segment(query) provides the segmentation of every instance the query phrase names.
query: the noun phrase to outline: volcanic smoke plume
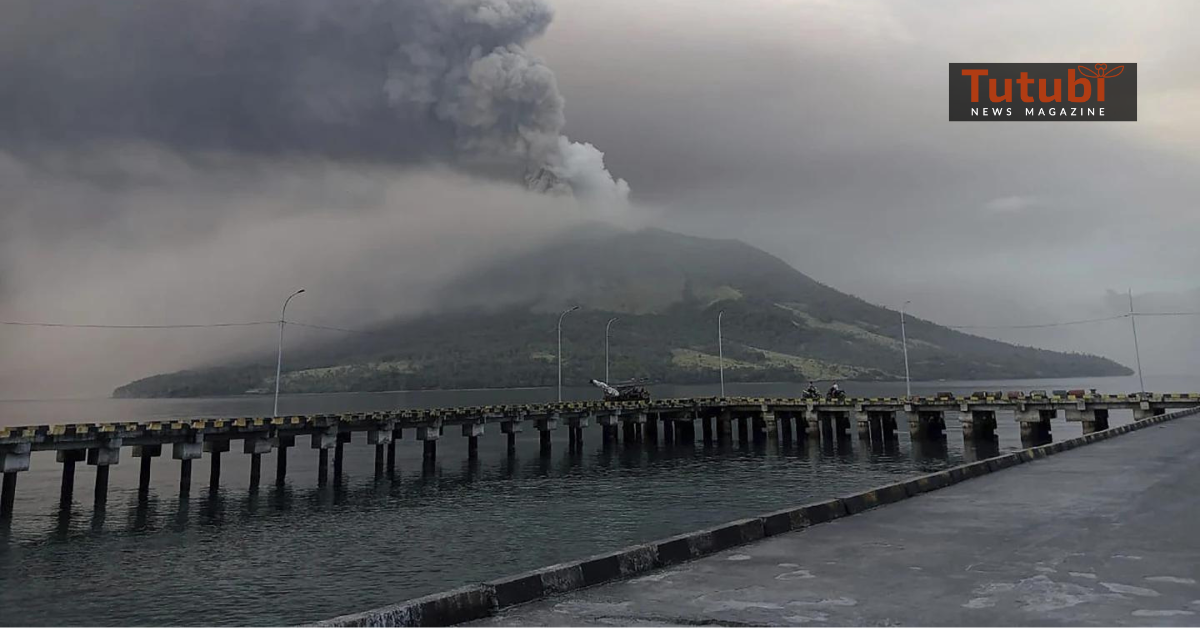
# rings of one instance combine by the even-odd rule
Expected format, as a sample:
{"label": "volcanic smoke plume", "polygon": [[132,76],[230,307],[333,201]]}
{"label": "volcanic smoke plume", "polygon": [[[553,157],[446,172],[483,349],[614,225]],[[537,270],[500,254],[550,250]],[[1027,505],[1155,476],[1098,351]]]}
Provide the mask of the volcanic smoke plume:
{"label": "volcanic smoke plume", "polygon": [[401,44],[389,60],[386,92],[391,103],[418,113],[429,111],[439,120],[454,125],[459,150],[466,154],[525,160],[527,184],[538,190],[570,190],[582,196],[609,202],[624,201],[628,193],[627,183],[613,178],[604,167],[603,154],[590,144],[574,143],[562,135],[564,102],[551,69],[524,49],[522,44],[543,33],[552,20],[551,9],[540,0],[423,0],[417,4],[410,19],[398,22],[407,28],[399,37]]}
{"label": "volcanic smoke plume", "polygon": [[552,70],[523,46],[546,31],[553,13],[542,0],[105,0],[9,0],[0,5],[0,82],[7,97],[0,105],[0,148],[33,154],[40,148],[88,141],[151,140],[175,149],[215,148],[264,153],[317,153],[329,156],[380,159],[398,163],[450,162],[469,169],[522,174],[535,190],[567,192],[599,203],[625,203],[629,186],[606,171],[602,153],[590,144],[573,142],[564,136],[564,102]]}

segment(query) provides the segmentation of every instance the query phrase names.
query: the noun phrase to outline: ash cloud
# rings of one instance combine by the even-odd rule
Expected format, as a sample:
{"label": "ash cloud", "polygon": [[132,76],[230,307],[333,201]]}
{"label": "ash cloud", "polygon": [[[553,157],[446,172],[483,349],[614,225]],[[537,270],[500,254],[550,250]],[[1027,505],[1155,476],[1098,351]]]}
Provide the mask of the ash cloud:
{"label": "ash cloud", "polygon": [[[301,286],[309,292],[288,311],[300,320],[345,328],[438,308],[437,290],[458,275],[539,243],[588,217],[625,218],[628,186],[608,173],[600,150],[564,136],[564,102],[553,71],[524,47],[547,31],[554,14],[541,0],[11,0],[0,7],[0,320],[153,325],[275,319],[280,297]],[[179,331],[75,330],[4,326],[0,331],[0,398],[100,395],[133,378],[266,352],[273,334],[258,327]],[[294,342],[330,341],[329,332],[294,331]]]}
{"label": "ash cloud", "polygon": [[91,141],[149,140],[182,150],[234,150],[266,155],[294,153],[424,164],[441,161],[474,170],[530,180],[543,190],[574,194],[601,203],[626,203],[629,188],[606,171],[602,153],[591,145],[573,142],[564,136],[564,102],[553,71],[524,47],[547,30],[554,14],[542,0],[128,0],[13,0],[0,7],[0,143],[13,151],[28,152]]}
{"label": "ash cloud", "polygon": [[[298,288],[308,289],[287,311],[290,320],[343,328],[367,327],[382,320],[425,313],[440,308],[439,290],[460,276],[555,238],[595,213],[572,198],[535,193],[515,185],[463,174],[447,168],[421,169],[310,158],[271,159],[228,153],[180,155],[153,146],[124,144],[94,151],[44,157],[42,166],[34,169],[0,152],[0,188],[6,211],[0,218],[0,320],[68,323],[157,325],[278,320],[282,299]],[[201,329],[76,329],[0,326],[0,399],[105,396],[116,386],[151,374],[268,355],[275,349],[274,325]],[[81,215],[67,234],[41,215],[82,209],[120,215],[85,229]],[[288,346],[341,340],[345,333],[293,327],[288,332]]]}

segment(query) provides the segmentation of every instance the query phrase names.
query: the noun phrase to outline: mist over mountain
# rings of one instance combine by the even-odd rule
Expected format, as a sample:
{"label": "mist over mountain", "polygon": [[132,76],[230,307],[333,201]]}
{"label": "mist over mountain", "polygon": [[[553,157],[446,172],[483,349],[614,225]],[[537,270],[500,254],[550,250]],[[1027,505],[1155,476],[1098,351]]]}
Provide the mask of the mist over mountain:
{"label": "mist over mountain", "polygon": [[[556,323],[559,312],[577,304],[581,309],[566,316],[563,323],[564,385],[585,385],[590,378],[604,376],[604,325],[615,316],[610,342],[612,379],[647,378],[656,382],[688,383],[714,381],[718,370],[716,318],[722,309],[726,379],[732,381],[803,381],[809,379],[902,379],[904,371],[899,314],[819,283],[771,255],[739,241],[699,238],[657,229],[628,231],[597,223],[574,229],[546,244],[450,282],[438,294],[443,311],[378,324],[364,333],[288,351],[282,385],[284,392],[368,391],[552,385],[556,380]],[[1130,369],[1106,358],[1019,346],[957,332],[920,319],[909,318],[907,329],[913,378],[991,379],[1129,375]],[[148,377],[119,388],[113,394],[120,397],[194,396],[264,392],[273,387],[274,355],[263,355],[260,359]]]}

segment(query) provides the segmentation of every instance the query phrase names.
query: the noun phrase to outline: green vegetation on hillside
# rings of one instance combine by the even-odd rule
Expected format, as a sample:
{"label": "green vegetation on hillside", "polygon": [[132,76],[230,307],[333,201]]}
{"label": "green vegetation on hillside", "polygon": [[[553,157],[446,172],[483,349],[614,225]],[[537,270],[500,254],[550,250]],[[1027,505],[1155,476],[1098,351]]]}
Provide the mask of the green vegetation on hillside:
{"label": "green vegetation on hillside", "polygon": [[[286,392],[328,392],[538,386],[555,384],[555,325],[562,306],[579,303],[585,308],[566,317],[563,331],[564,383],[581,386],[604,373],[604,324],[617,315],[611,339],[613,379],[646,378],[656,382],[687,383],[712,382],[717,374],[716,316],[723,309],[726,381],[802,381],[806,379],[895,379],[903,376],[903,362],[897,313],[839,292],[810,279],[770,255],[739,242],[701,239],[657,230],[626,232],[605,229],[581,232],[540,251],[517,258],[447,287],[447,313],[377,326],[374,334],[352,336],[290,352],[281,386]],[[909,351],[914,376],[923,379],[984,379],[1119,375],[1130,370],[1105,358],[1015,346],[954,331],[917,319],[909,319]],[[154,376],[121,387],[113,394],[125,397],[201,396],[273,390],[273,355],[254,362]],[[488,310],[469,306],[469,296],[494,305]]]}

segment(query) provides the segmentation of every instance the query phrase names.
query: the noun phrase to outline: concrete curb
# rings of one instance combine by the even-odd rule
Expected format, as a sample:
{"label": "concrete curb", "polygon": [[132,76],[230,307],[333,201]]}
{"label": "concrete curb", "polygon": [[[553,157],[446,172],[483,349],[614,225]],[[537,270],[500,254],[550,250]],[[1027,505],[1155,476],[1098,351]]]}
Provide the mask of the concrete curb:
{"label": "concrete curb", "polygon": [[756,517],[734,521],[712,528],[675,536],[529,572],[414,599],[394,605],[334,618],[315,624],[319,626],[443,626],[471,621],[493,615],[500,610],[546,597],[629,577],[692,560],[769,537],[799,530],[936,490],[970,479],[1174,419],[1200,413],[1199,407],[1157,416],[1060,442],[1026,449],[916,477],[838,498],[772,512]]}

